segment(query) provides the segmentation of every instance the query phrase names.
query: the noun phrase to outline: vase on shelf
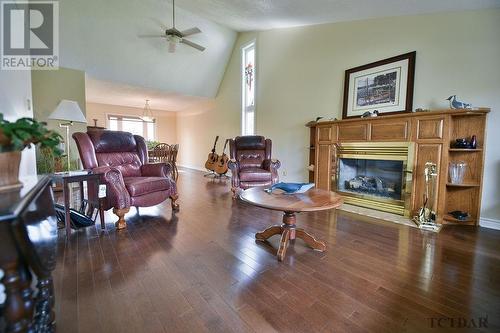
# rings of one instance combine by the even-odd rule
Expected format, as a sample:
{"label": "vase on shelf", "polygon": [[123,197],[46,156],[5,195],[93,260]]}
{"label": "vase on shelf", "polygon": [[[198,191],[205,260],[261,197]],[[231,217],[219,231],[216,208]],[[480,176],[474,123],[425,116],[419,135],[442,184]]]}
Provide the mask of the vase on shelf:
{"label": "vase on shelf", "polygon": [[450,182],[453,184],[462,184],[464,179],[465,172],[468,164],[462,161],[457,161],[459,162],[450,162],[449,169],[449,174]]}

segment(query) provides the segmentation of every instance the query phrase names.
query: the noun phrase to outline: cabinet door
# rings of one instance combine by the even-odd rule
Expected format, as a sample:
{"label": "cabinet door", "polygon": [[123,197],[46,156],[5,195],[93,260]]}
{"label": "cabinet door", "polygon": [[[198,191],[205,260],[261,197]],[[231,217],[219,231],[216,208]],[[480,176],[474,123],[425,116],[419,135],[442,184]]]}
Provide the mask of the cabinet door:
{"label": "cabinet door", "polygon": [[408,141],[408,123],[407,119],[402,121],[392,121],[388,123],[380,121],[374,121],[371,126],[371,140],[376,141]]}
{"label": "cabinet door", "polygon": [[339,126],[338,133],[338,141],[367,141],[368,137],[370,123],[362,123],[360,124],[347,124]]}
{"label": "cabinet door", "polygon": [[331,168],[332,148],[332,144],[318,144],[317,149],[315,175],[315,182],[316,188],[327,190],[330,190]]}
{"label": "cabinet door", "polygon": [[332,127],[331,125],[327,125],[323,126],[322,125],[318,125],[317,128],[317,134],[318,142],[321,143],[331,143],[333,138],[332,135]]}
{"label": "cabinet door", "polygon": [[442,144],[418,144],[416,148],[416,163],[413,176],[414,184],[413,188],[414,192],[413,198],[413,213],[415,214],[419,208],[423,206],[423,198],[426,186],[424,173],[425,169],[425,163],[430,162],[437,164],[438,175],[436,180],[434,208],[438,211],[438,200],[441,193],[439,184],[441,177],[440,173],[442,172],[440,163],[442,152]]}
{"label": "cabinet door", "polygon": [[427,117],[422,119],[418,119],[417,124],[417,140],[439,140],[443,139],[444,117]]}

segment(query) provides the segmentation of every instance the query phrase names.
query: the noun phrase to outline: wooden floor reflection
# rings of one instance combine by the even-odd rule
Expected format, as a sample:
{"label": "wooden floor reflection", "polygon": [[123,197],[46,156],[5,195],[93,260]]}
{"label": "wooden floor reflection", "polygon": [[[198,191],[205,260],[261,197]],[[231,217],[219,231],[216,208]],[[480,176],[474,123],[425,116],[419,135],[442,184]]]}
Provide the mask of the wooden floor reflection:
{"label": "wooden floor reflection", "polygon": [[106,215],[107,231],[101,232],[98,226],[74,232],[68,243],[62,230],[60,234],[58,263],[54,276],[55,281],[57,326],[58,332],[393,332],[457,332],[448,319],[440,321],[440,328],[436,318],[462,318],[470,322],[488,316],[488,327],[481,331],[495,331],[499,330],[500,286],[500,232],[486,229],[447,227],[438,235],[405,226],[375,220],[343,212],[302,213],[297,216],[297,223],[327,242],[327,252],[321,253],[310,251],[299,239],[289,248],[284,263],[279,263],[274,256],[280,237],[272,238],[268,244],[255,242],[254,234],[271,224],[281,222],[281,213],[246,205],[231,198],[229,181],[207,180],[199,172],[185,171],[180,174],[178,183],[181,211],[172,215],[169,202],[150,208],[130,209],[128,230],[116,232],[113,225],[115,218],[112,214]]}

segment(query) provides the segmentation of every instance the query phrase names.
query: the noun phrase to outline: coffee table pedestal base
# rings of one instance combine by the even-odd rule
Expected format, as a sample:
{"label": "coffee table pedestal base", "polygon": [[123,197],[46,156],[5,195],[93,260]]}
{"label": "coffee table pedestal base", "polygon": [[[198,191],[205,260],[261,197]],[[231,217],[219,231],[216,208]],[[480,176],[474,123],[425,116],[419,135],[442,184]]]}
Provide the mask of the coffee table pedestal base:
{"label": "coffee table pedestal base", "polygon": [[277,257],[280,262],[284,259],[289,243],[289,241],[298,238],[302,239],[306,244],[315,250],[322,252],[326,250],[326,246],[325,242],[317,240],[315,237],[305,231],[304,229],[296,227],[296,217],[295,212],[285,212],[283,216],[283,225],[274,225],[261,232],[256,233],[255,238],[259,241],[265,241],[275,235],[280,234],[281,238],[279,248],[277,252]]}

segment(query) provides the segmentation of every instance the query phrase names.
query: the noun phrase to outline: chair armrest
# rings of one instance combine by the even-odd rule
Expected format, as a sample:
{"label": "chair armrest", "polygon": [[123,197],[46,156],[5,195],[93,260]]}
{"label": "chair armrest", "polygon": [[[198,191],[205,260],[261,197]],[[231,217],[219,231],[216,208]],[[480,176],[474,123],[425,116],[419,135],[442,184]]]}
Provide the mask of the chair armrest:
{"label": "chair armrest", "polygon": [[130,207],[130,195],[124,183],[123,177],[121,173],[118,169],[112,167],[106,166],[100,166],[92,169],[93,173],[101,174],[101,183],[106,185],[106,193],[107,199],[112,206],[118,209],[121,209]]}
{"label": "chair armrest", "polygon": [[234,159],[230,159],[227,163],[228,168],[230,169],[233,174],[236,173],[238,173],[238,169],[240,168],[239,162]]}
{"label": "chair armrest", "polygon": [[266,170],[271,171],[279,169],[281,165],[281,163],[279,160],[275,159],[267,159],[263,161],[263,168]]}
{"label": "chair armrest", "polygon": [[171,177],[173,168],[171,163],[151,163],[149,164],[145,164],[141,166],[141,172],[142,176],[149,177]]}
{"label": "chair armrest", "polygon": [[239,176],[239,164],[237,160],[233,159],[232,159],[228,161],[228,167],[231,171],[232,178],[231,176],[232,187],[235,188],[239,187],[240,183]]}
{"label": "chair armrest", "polygon": [[275,183],[279,182],[279,178],[278,169],[280,168],[281,164],[280,160],[274,159],[267,159],[263,161],[263,168],[266,170],[270,171],[272,176],[272,184],[277,184]]}

